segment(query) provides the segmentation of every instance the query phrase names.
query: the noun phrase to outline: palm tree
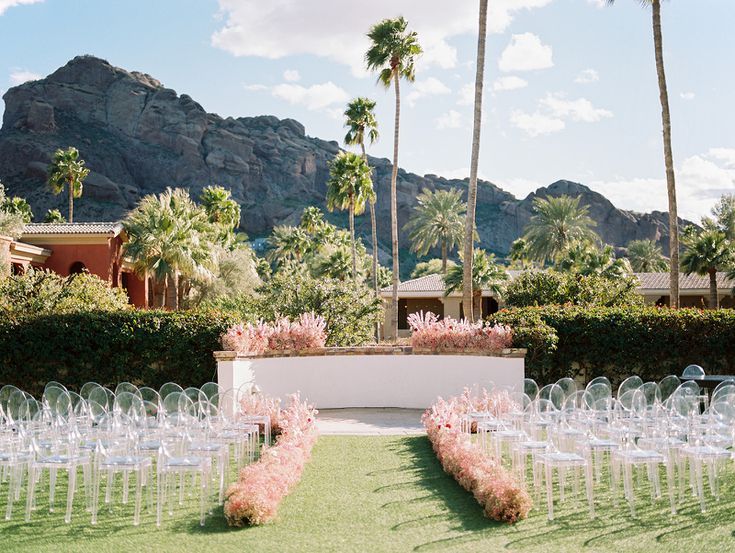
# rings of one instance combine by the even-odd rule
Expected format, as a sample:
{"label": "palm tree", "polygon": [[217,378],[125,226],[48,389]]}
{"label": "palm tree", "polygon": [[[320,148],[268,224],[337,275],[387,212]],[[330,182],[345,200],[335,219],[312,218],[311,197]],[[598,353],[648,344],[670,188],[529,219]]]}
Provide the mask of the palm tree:
{"label": "palm tree", "polygon": [[240,223],[241,210],[240,206],[231,196],[231,191],[221,186],[208,186],[203,189],[199,199],[202,206],[208,215],[209,221],[219,229],[218,236],[218,240],[223,246],[228,247],[233,246],[235,239],[234,232]]}
{"label": "palm tree", "polygon": [[32,210],[30,204],[23,198],[15,196],[16,197],[6,197],[0,206],[0,208],[7,213],[18,215],[25,225],[31,222],[33,218]]}
{"label": "palm tree", "polygon": [[[663,53],[663,42],[661,20],[661,0],[636,0],[643,4],[650,4],[652,9],[652,17],[655,57],[662,117],[664,156],[667,185],[669,214],[669,243],[670,265],[670,307],[679,308],[679,246],[678,215],[671,132],[671,120]],[[614,4],[616,0],[607,0],[610,5]]]}
{"label": "palm tree", "polygon": [[299,226],[307,232],[311,234],[315,234],[321,230],[326,224],[323,213],[317,206],[308,206],[303,211],[300,220]]}
{"label": "palm tree", "polygon": [[456,189],[432,191],[425,188],[417,198],[417,205],[414,209],[414,214],[404,228],[409,234],[412,244],[412,249],[420,256],[424,256],[434,247],[441,244],[442,274],[446,274],[448,256],[449,252],[462,243],[464,238],[464,226],[466,206],[461,198],[461,191]]}
{"label": "palm tree", "polygon": [[596,223],[588,216],[588,207],[579,205],[580,197],[573,198],[569,196],[563,195],[558,197],[534,198],[533,207],[534,213],[526,227],[523,238],[526,242],[526,246],[529,257],[542,263],[548,260],[555,261],[575,242],[589,242],[599,239],[592,229]]}
{"label": "palm tree", "polygon": [[[446,269],[443,260],[435,258],[427,261],[418,263],[410,275],[412,279],[434,274],[446,274]],[[448,259],[447,268],[452,267],[457,264],[453,261]]]}
{"label": "palm tree", "polygon": [[392,336],[397,340],[398,318],[398,292],[399,270],[397,194],[398,160],[400,117],[400,79],[404,78],[411,83],[415,80],[415,60],[422,52],[416,33],[407,31],[407,21],[402,17],[395,19],[385,19],[373,26],[367,35],[371,43],[365,57],[368,70],[379,71],[378,82],[388,88],[393,84],[395,92],[395,106],[393,164],[391,178],[391,209],[392,267],[393,278],[391,310],[391,324]]}
{"label": "palm tree", "polygon": [[[3,207],[7,200],[4,187],[2,183],[0,183],[0,235],[16,238],[21,235],[25,224],[21,215],[15,212],[6,211]],[[0,266],[0,276],[2,276],[2,266]],[[0,263],[2,263],[3,259],[0,259]],[[9,259],[7,264],[9,267]]]}
{"label": "palm tree", "polygon": [[661,272],[666,270],[668,266],[666,259],[663,255],[661,249],[654,240],[634,240],[629,243],[627,247],[627,256],[634,271],[639,273],[654,272]]}
{"label": "palm tree", "polygon": [[54,194],[58,195],[63,191],[65,186],[68,188],[68,219],[69,223],[73,223],[74,199],[81,197],[83,189],[83,182],[89,174],[89,169],[86,168],[84,160],[80,159],[78,150],[74,147],[70,147],[65,150],[59,149],[55,152],[53,161],[49,167],[48,174],[48,184]]}
{"label": "palm tree", "polygon": [[[137,273],[144,276],[152,275],[155,283],[162,288],[162,298],[160,306],[178,309],[180,278],[209,278],[216,263],[213,253],[214,245],[212,241],[214,231],[205,211],[194,203],[186,190],[168,188],[162,194],[145,196],[124,222],[128,240],[124,247],[124,254],[131,258]],[[168,288],[170,282],[174,289],[173,305],[168,305]]]}
{"label": "palm tree", "polygon": [[[472,299],[472,321],[477,313],[481,317],[481,305],[482,291],[488,289],[498,296],[502,290],[502,283],[507,280],[508,276],[504,268],[496,262],[494,254],[487,254],[483,249],[473,249]],[[445,287],[445,297],[458,290],[463,290],[464,280],[464,262],[450,268],[444,277]],[[468,312],[464,310],[464,317],[469,320]]]}
{"label": "palm tree", "polygon": [[[358,97],[349,103],[344,113],[346,119],[345,126],[349,128],[344,140],[347,145],[359,145],[364,161],[368,163],[365,145],[365,139],[366,133],[370,144],[376,142],[379,137],[377,120],[374,113],[376,102],[368,98]],[[373,288],[377,298],[379,296],[378,281],[378,254],[377,229],[375,212],[376,194],[373,194],[373,199],[369,202],[371,223],[373,258],[372,263]]]}
{"label": "palm tree", "polygon": [[313,245],[310,235],[303,229],[299,227],[285,226],[275,226],[268,240],[270,249],[267,255],[268,260],[278,265],[290,260],[299,262],[303,260],[304,256],[311,251]]}
{"label": "palm tree", "polygon": [[331,211],[335,209],[348,210],[352,261],[352,272],[353,280],[357,282],[357,261],[354,217],[363,213],[366,205],[374,196],[371,177],[371,170],[364,158],[351,152],[339,152],[330,165],[330,175],[327,185],[327,208]]}
{"label": "palm tree", "polygon": [[627,258],[617,258],[613,247],[607,244],[601,249],[589,242],[576,242],[569,247],[559,259],[557,263],[557,270],[566,271],[586,276],[595,275],[610,279],[618,279],[628,275],[633,271]]}
{"label": "palm tree", "polygon": [[58,209],[49,209],[44,216],[43,223],[63,223],[67,222],[66,220]]}
{"label": "palm tree", "polygon": [[464,258],[467,262],[464,267],[463,282],[463,297],[462,301],[465,313],[470,313],[470,321],[474,310],[470,309],[472,298],[469,290],[472,277],[474,273],[472,266],[473,262],[473,256],[475,225],[475,218],[480,139],[481,129],[485,58],[487,26],[488,0],[480,0],[478,37],[475,84],[473,129],[470,172],[470,178],[468,186],[468,192],[467,211],[464,232]]}
{"label": "palm tree", "polygon": [[712,210],[712,214],[716,219],[711,223],[715,225],[723,231],[729,240],[735,240],[735,195],[731,194],[724,194]]}
{"label": "palm tree", "polygon": [[732,244],[727,238],[724,232],[716,229],[706,229],[700,232],[689,233],[685,241],[685,249],[680,266],[688,275],[694,273],[704,276],[709,275],[709,295],[708,308],[713,309],[719,308],[717,285],[717,272],[732,267],[734,257]]}

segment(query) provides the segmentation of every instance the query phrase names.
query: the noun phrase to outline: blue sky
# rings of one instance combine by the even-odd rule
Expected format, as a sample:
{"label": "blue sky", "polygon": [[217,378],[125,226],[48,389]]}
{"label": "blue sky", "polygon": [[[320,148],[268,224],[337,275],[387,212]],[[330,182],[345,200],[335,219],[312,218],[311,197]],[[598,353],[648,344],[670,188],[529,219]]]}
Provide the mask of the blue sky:
{"label": "blue sky", "polygon": [[[340,140],[344,133],[340,114],[348,98],[363,94],[376,99],[383,137],[370,151],[374,156],[391,156],[393,94],[375,85],[375,77],[363,71],[364,33],[378,19],[403,14],[416,30],[426,52],[418,64],[416,84],[403,86],[401,166],[411,172],[467,177],[470,155],[472,106],[466,94],[473,86],[477,1],[397,0],[141,0],[0,0],[0,91],[29,78],[47,75],[77,54],[94,54],[126,69],[147,72],[178,92],[191,95],[209,111],[235,116],[267,114],[298,119],[312,136]],[[580,181],[607,195],[619,207],[643,211],[666,208],[658,97],[649,12],[635,0],[618,0],[613,8],[598,0],[491,0],[485,106],[480,174],[520,197],[560,178]],[[664,3],[664,36],[681,215],[698,219],[722,193],[735,191],[735,113],[729,100],[735,85],[733,66],[735,3],[730,0],[675,0]]]}

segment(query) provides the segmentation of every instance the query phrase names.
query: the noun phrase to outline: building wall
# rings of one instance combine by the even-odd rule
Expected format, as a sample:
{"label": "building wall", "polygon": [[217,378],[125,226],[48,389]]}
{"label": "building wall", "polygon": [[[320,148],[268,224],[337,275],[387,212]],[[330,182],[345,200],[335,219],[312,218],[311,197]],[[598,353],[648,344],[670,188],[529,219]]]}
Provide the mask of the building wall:
{"label": "building wall", "polygon": [[114,251],[109,244],[44,244],[38,243],[37,245],[52,250],[52,254],[50,255],[44,266],[62,276],[68,276],[74,263],[82,263],[90,273],[113,285],[112,270],[114,262]]}

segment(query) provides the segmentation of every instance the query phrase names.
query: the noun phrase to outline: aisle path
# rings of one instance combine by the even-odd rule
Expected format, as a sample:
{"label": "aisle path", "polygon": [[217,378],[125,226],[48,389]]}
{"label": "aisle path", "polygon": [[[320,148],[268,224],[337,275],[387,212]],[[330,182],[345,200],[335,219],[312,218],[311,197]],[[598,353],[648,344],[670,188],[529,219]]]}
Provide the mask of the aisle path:
{"label": "aisle path", "polygon": [[325,435],[412,435],[423,434],[424,430],[420,420],[423,411],[418,409],[371,408],[352,409],[328,409],[320,410],[317,420],[320,434]]}

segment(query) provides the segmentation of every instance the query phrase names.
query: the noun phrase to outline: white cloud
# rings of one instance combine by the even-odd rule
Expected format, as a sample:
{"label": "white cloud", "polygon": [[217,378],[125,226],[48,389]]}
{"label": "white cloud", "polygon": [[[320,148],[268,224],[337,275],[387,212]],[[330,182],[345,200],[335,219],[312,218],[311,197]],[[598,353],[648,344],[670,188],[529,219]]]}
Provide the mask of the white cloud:
{"label": "white cloud", "polygon": [[528,85],[527,81],[519,77],[515,76],[505,76],[503,77],[497,78],[493,84],[493,91],[507,91],[519,89],[524,88]]}
{"label": "white cloud", "polygon": [[349,99],[349,94],[343,89],[329,80],[328,82],[307,87],[295,84],[280,84],[272,87],[271,92],[274,97],[284,100],[293,105],[300,105],[305,107],[310,110],[318,110],[330,107],[336,103],[343,103]]}
{"label": "white cloud", "polygon": [[[213,45],[237,56],[253,56],[275,59],[293,55],[307,54],[326,58],[351,67],[354,74],[364,75],[364,53],[368,45],[366,34],[371,24],[387,17],[404,16],[419,36],[419,40],[425,52],[421,59],[420,64],[450,68],[457,65],[457,50],[448,42],[452,37],[477,33],[477,5],[472,2],[457,2],[448,9],[445,0],[374,0],[370,2],[346,2],[342,0],[268,0],[219,0],[219,16],[223,21],[222,27],[212,35],[211,41]],[[488,24],[490,33],[504,32],[518,12],[547,6],[553,0],[495,0],[489,5]]]}
{"label": "white cloud", "polygon": [[681,98],[688,101],[693,100],[696,96],[694,92],[683,92],[679,94]]}
{"label": "white cloud", "polygon": [[609,0],[587,0],[588,3],[593,5],[599,8],[603,8],[607,5],[608,1]]}
{"label": "white cloud", "polygon": [[473,83],[467,83],[461,87],[458,94],[457,104],[463,106],[470,105],[474,105],[474,98],[475,88]]}
{"label": "white cloud", "polygon": [[543,44],[538,36],[531,33],[513,34],[511,41],[502,53],[498,63],[500,70],[506,72],[538,70],[553,67],[553,55],[551,47]]}
{"label": "white cloud", "polygon": [[9,74],[9,80],[12,86],[16,86],[24,83],[29,81],[38,80],[42,78],[42,76],[36,73],[26,70],[20,69],[16,69]]}
{"label": "white cloud", "polygon": [[735,148],[712,148],[707,152],[707,156],[723,162],[725,167],[735,169]]}
{"label": "white cloud", "polygon": [[435,127],[439,130],[460,128],[462,125],[462,117],[460,113],[454,110],[449,110],[448,112],[444,113],[435,119]]}
{"label": "white cloud", "polygon": [[248,85],[244,85],[244,88],[249,91],[253,91],[253,92],[269,90],[269,87],[263,84],[246,84]]}
{"label": "white cloud", "polygon": [[284,80],[290,82],[296,82],[300,80],[301,76],[298,70],[295,70],[289,69],[285,71],[284,70],[283,76]]}
{"label": "white cloud", "polygon": [[531,137],[535,137],[561,131],[566,127],[565,122],[561,119],[543,114],[537,111],[531,114],[521,110],[515,110],[511,112],[510,121],[516,127],[522,130]]}
{"label": "white cloud", "polygon": [[575,100],[566,100],[563,96],[549,94],[540,101],[539,105],[547,108],[550,114],[555,117],[569,119],[578,122],[583,122],[592,123],[597,122],[604,118],[609,118],[613,116],[613,113],[605,109],[595,108],[589,100],[582,98]]}
{"label": "white cloud", "polygon": [[0,0],[0,16],[7,10],[13,7],[21,5],[26,5],[38,3],[42,2],[44,0]]}
{"label": "white cloud", "polygon": [[587,84],[599,81],[599,74],[596,70],[592,69],[585,69],[579,73],[575,79],[575,83],[583,84]]}
{"label": "white cloud", "polygon": [[407,96],[407,101],[409,106],[413,107],[418,99],[429,96],[442,95],[451,94],[451,89],[438,79],[434,77],[429,77],[428,79],[416,80]]}
{"label": "white cloud", "polygon": [[[728,149],[716,148],[703,155],[696,155],[686,158],[676,170],[678,207],[680,216],[696,222],[704,215],[708,214],[711,208],[723,193],[731,193],[735,185],[735,165],[729,165],[727,159],[723,159]],[[619,177],[608,181],[593,181],[589,183],[590,187],[602,193],[618,206],[623,208],[643,212],[656,211],[667,211],[668,207],[665,178],[631,178]],[[707,157],[725,161],[722,166]]]}

